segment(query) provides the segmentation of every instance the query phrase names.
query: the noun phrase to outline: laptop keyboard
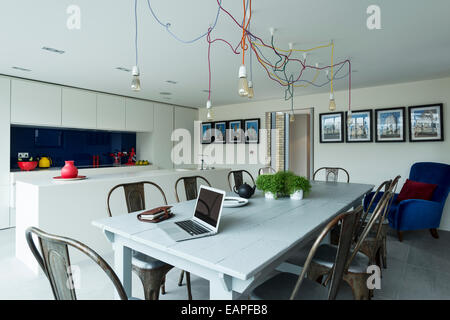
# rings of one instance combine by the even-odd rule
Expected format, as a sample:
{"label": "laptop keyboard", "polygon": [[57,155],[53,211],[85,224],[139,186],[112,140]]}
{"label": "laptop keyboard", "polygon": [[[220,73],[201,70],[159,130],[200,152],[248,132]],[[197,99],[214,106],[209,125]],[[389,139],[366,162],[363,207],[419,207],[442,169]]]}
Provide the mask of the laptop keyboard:
{"label": "laptop keyboard", "polygon": [[183,221],[175,222],[175,224],[176,224],[187,232],[193,236],[210,232],[211,231],[207,229],[194,222],[191,220],[185,220]]}

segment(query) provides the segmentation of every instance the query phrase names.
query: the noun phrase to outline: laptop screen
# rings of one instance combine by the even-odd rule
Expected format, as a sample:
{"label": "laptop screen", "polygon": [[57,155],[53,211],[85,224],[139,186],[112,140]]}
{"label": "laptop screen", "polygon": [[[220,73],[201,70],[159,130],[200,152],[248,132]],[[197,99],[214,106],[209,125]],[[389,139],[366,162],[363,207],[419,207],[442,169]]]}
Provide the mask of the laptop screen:
{"label": "laptop screen", "polygon": [[207,189],[201,188],[199,194],[197,204],[194,215],[195,217],[212,226],[216,228],[218,220],[224,195]]}

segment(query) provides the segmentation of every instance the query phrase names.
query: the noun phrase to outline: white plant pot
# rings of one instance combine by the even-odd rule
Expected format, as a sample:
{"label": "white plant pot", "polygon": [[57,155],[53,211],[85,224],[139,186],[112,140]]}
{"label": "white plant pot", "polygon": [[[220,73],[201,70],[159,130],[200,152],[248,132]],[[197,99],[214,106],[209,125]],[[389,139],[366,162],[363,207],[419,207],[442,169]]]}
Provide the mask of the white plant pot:
{"label": "white plant pot", "polygon": [[271,192],[265,192],[265,198],[268,199],[275,199],[274,194]]}
{"label": "white plant pot", "polygon": [[302,200],[303,198],[303,190],[299,190],[295,192],[290,195],[290,198],[293,200]]}

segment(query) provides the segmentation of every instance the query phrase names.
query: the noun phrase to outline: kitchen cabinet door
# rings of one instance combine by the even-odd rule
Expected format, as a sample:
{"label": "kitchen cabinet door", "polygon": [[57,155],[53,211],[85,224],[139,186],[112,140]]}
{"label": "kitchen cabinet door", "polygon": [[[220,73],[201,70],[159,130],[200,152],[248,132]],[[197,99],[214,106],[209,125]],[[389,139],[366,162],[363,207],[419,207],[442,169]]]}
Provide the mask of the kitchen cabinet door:
{"label": "kitchen cabinet door", "polygon": [[151,158],[154,165],[164,169],[173,169],[173,163],[171,159],[171,154],[173,143],[171,140],[171,136],[173,129],[173,123],[174,107],[170,105],[158,103],[154,103],[154,115],[155,119],[154,126],[154,130],[151,136]]}
{"label": "kitchen cabinet door", "polygon": [[154,123],[154,107],[152,102],[137,99],[127,98],[126,101],[126,129],[130,131],[141,132],[149,132],[153,131]]}
{"label": "kitchen cabinet door", "polygon": [[175,107],[174,114],[174,129],[184,129],[188,130],[190,134],[191,152],[191,164],[183,164],[175,165],[176,168],[181,167],[195,167],[194,162],[194,123],[198,118],[198,110],[194,109],[187,108],[181,107]]}
{"label": "kitchen cabinet door", "polygon": [[97,97],[96,93],[88,91],[69,88],[62,88],[62,126],[70,128],[78,128],[95,129],[97,124]]}
{"label": "kitchen cabinet door", "polygon": [[118,130],[126,130],[126,121],[125,98],[119,96],[103,94],[97,94],[97,129]]}
{"label": "kitchen cabinet door", "polygon": [[9,188],[10,180],[10,159],[9,155],[10,145],[10,79],[6,78],[0,77],[0,149],[8,152],[8,156],[0,157],[0,229],[5,228],[10,226],[9,219],[9,208],[10,186]]}
{"label": "kitchen cabinet door", "polygon": [[52,126],[61,126],[61,87],[58,86],[30,81],[13,79],[11,82],[11,123],[18,124]]}

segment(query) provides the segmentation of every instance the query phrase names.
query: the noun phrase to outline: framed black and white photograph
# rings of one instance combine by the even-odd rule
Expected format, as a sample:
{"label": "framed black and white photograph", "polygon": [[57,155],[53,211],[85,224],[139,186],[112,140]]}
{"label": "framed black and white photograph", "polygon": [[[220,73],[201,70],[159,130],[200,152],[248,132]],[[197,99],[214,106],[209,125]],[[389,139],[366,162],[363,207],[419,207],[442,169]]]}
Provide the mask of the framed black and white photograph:
{"label": "framed black and white photograph", "polygon": [[214,143],[222,143],[222,144],[226,143],[226,122],[224,121],[220,122],[215,122],[214,125]]}
{"label": "framed black and white photograph", "polygon": [[212,123],[210,122],[205,122],[201,124],[201,143],[204,144],[210,144],[212,141]]}
{"label": "framed black and white photograph", "polygon": [[345,124],[346,122],[346,142],[350,143],[355,142],[373,142],[372,125],[372,110],[359,110],[357,111],[352,111],[351,118],[352,119],[348,119],[348,112],[345,113],[346,117]]}
{"label": "framed black and white photograph", "polygon": [[227,143],[242,143],[243,141],[243,135],[242,120],[232,120],[228,122],[227,139]]}
{"label": "framed black and white photograph", "polygon": [[260,119],[247,119],[249,120],[244,120],[244,129],[245,143],[250,143],[248,144],[255,143],[259,143],[259,135],[260,123]]}
{"label": "framed black and white photograph", "polygon": [[405,142],[406,138],[405,131],[405,107],[398,107],[394,108],[375,109],[375,131],[376,129],[375,138],[375,142]]}
{"label": "framed black and white photograph", "polygon": [[320,143],[340,143],[344,142],[344,131],[343,116],[343,112],[336,112],[332,113],[325,113],[319,114],[320,126]]}
{"label": "framed black and white photograph", "polygon": [[443,107],[442,103],[436,104],[417,106],[412,106],[408,108],[409,114],[409,138],[410,142],[435,141],[443,141],[444,139]]}

